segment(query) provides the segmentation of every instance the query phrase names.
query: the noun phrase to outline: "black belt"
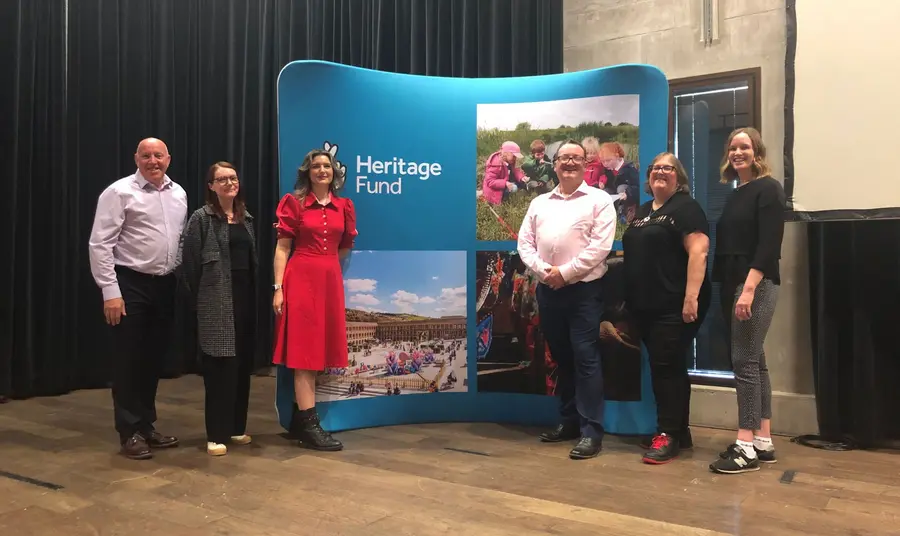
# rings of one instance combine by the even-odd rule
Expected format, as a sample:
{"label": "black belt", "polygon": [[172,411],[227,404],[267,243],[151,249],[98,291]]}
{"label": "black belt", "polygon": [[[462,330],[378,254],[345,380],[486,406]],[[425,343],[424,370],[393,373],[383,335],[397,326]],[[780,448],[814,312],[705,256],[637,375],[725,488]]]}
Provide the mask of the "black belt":
{"label": "black belt", "polygon": [[164,278],[169,277],[174,275],[174,271],[168,272],[165,274],[151,274],[139,271],[129,267],[117,265],[115,267],[116,270],[123,270],[140,277],[147,278]]}

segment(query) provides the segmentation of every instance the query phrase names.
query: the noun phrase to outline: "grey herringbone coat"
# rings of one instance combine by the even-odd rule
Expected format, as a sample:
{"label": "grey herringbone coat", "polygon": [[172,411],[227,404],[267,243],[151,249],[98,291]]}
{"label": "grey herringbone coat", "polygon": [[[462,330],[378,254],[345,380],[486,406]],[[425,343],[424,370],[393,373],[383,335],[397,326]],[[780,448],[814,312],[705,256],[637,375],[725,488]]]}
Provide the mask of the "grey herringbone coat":
{"label": "grey herringbone coat", "polygon": [[[204,205],[192,214],[182,234],[180,251],[182,280],[193,298],[197,316],[197,329],[200,347],[205,354],[216,357],[230,357],[236,355],[228,222],[216,214],[210,206]],[[247,212],[244,224],[253,241],[251,256],[252,281],[257,281],[258,263],[256,241],[251,215]],[[258,315],[254,313],[250,316],[255,319]]]}

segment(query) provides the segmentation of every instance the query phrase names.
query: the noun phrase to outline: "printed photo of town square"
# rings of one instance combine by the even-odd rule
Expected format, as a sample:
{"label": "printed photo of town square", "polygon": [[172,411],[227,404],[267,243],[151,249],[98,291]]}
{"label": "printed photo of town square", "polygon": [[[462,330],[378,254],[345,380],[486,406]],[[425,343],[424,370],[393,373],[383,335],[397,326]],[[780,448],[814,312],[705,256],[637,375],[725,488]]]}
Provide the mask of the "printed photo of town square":
{"label": "printed photo of town square", "polygon": [[344,274],[349,366],[344,369],[330,369],[319,375],[317,382],[317,400],[331,401],[365,397],[467,391],[466,284],[466,251],[355,251]]}

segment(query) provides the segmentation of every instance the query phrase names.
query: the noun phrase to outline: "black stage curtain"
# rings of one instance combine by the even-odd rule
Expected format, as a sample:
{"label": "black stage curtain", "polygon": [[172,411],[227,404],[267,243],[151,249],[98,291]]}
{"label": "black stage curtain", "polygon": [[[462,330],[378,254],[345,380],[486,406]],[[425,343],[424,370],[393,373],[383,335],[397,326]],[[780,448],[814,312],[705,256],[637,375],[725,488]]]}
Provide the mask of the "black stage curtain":
{"label": "black stage curtain", "polygon": [[900,390],[896,387],[900,374],[900,346],[898,336],[900,324],[900,220],[817,222],[808,224],[814,373],[821,440],[844,446],[867,448],[890,446],[900,440]]}
{"label": "black stage curtain", "polygon": [[[151,135],[166,140],[173,158],[168,174],[188,190],[192,210],[202,203],[204,171],[215,161],[227,160],[237,164],[251,212],[257,217],[264,278],[260,283],[260,366],[269,362],[271,256],[275,240],[270,226],[277,201],[276,77],[286,62],[301,59],[319,59],[393,72],[454,77],[494,77],[562,73],[562,0],[153,0],[4,1],[0,2],[0,70],[5,74],[0,85],[0,150],[8,170],[0,203],[4,255],[0,257],[0,396],[22,397],[58,394],[74,389],[106,386],[109,359],[101,296],[89,273],[87,243],[98,194],[111,182],[134,171],[133,156],[138,140]],[[188,341],[167,360],[169,377],[192,370],[194,350]],[[189,325],[190,314],[180,311],[179,326]]]}

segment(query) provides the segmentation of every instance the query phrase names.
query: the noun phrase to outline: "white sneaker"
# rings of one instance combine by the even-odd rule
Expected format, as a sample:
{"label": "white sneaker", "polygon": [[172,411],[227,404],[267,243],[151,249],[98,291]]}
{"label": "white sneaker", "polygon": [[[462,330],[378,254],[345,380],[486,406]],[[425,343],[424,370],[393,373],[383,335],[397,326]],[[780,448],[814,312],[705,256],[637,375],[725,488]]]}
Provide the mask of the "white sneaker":
{"label": "white sneaker", "polygon": [[221,456],[227,454],[227,447],[223,444],[208,442],[207,445],[207,451],[209,455],[216,456]]}
{"label": "white sneaker", "polygon": [[245,435],[233,436],[230,438],[232,442],[238,445],[245,445],[250,444],[252,440],[251,436],[244,434]]}

